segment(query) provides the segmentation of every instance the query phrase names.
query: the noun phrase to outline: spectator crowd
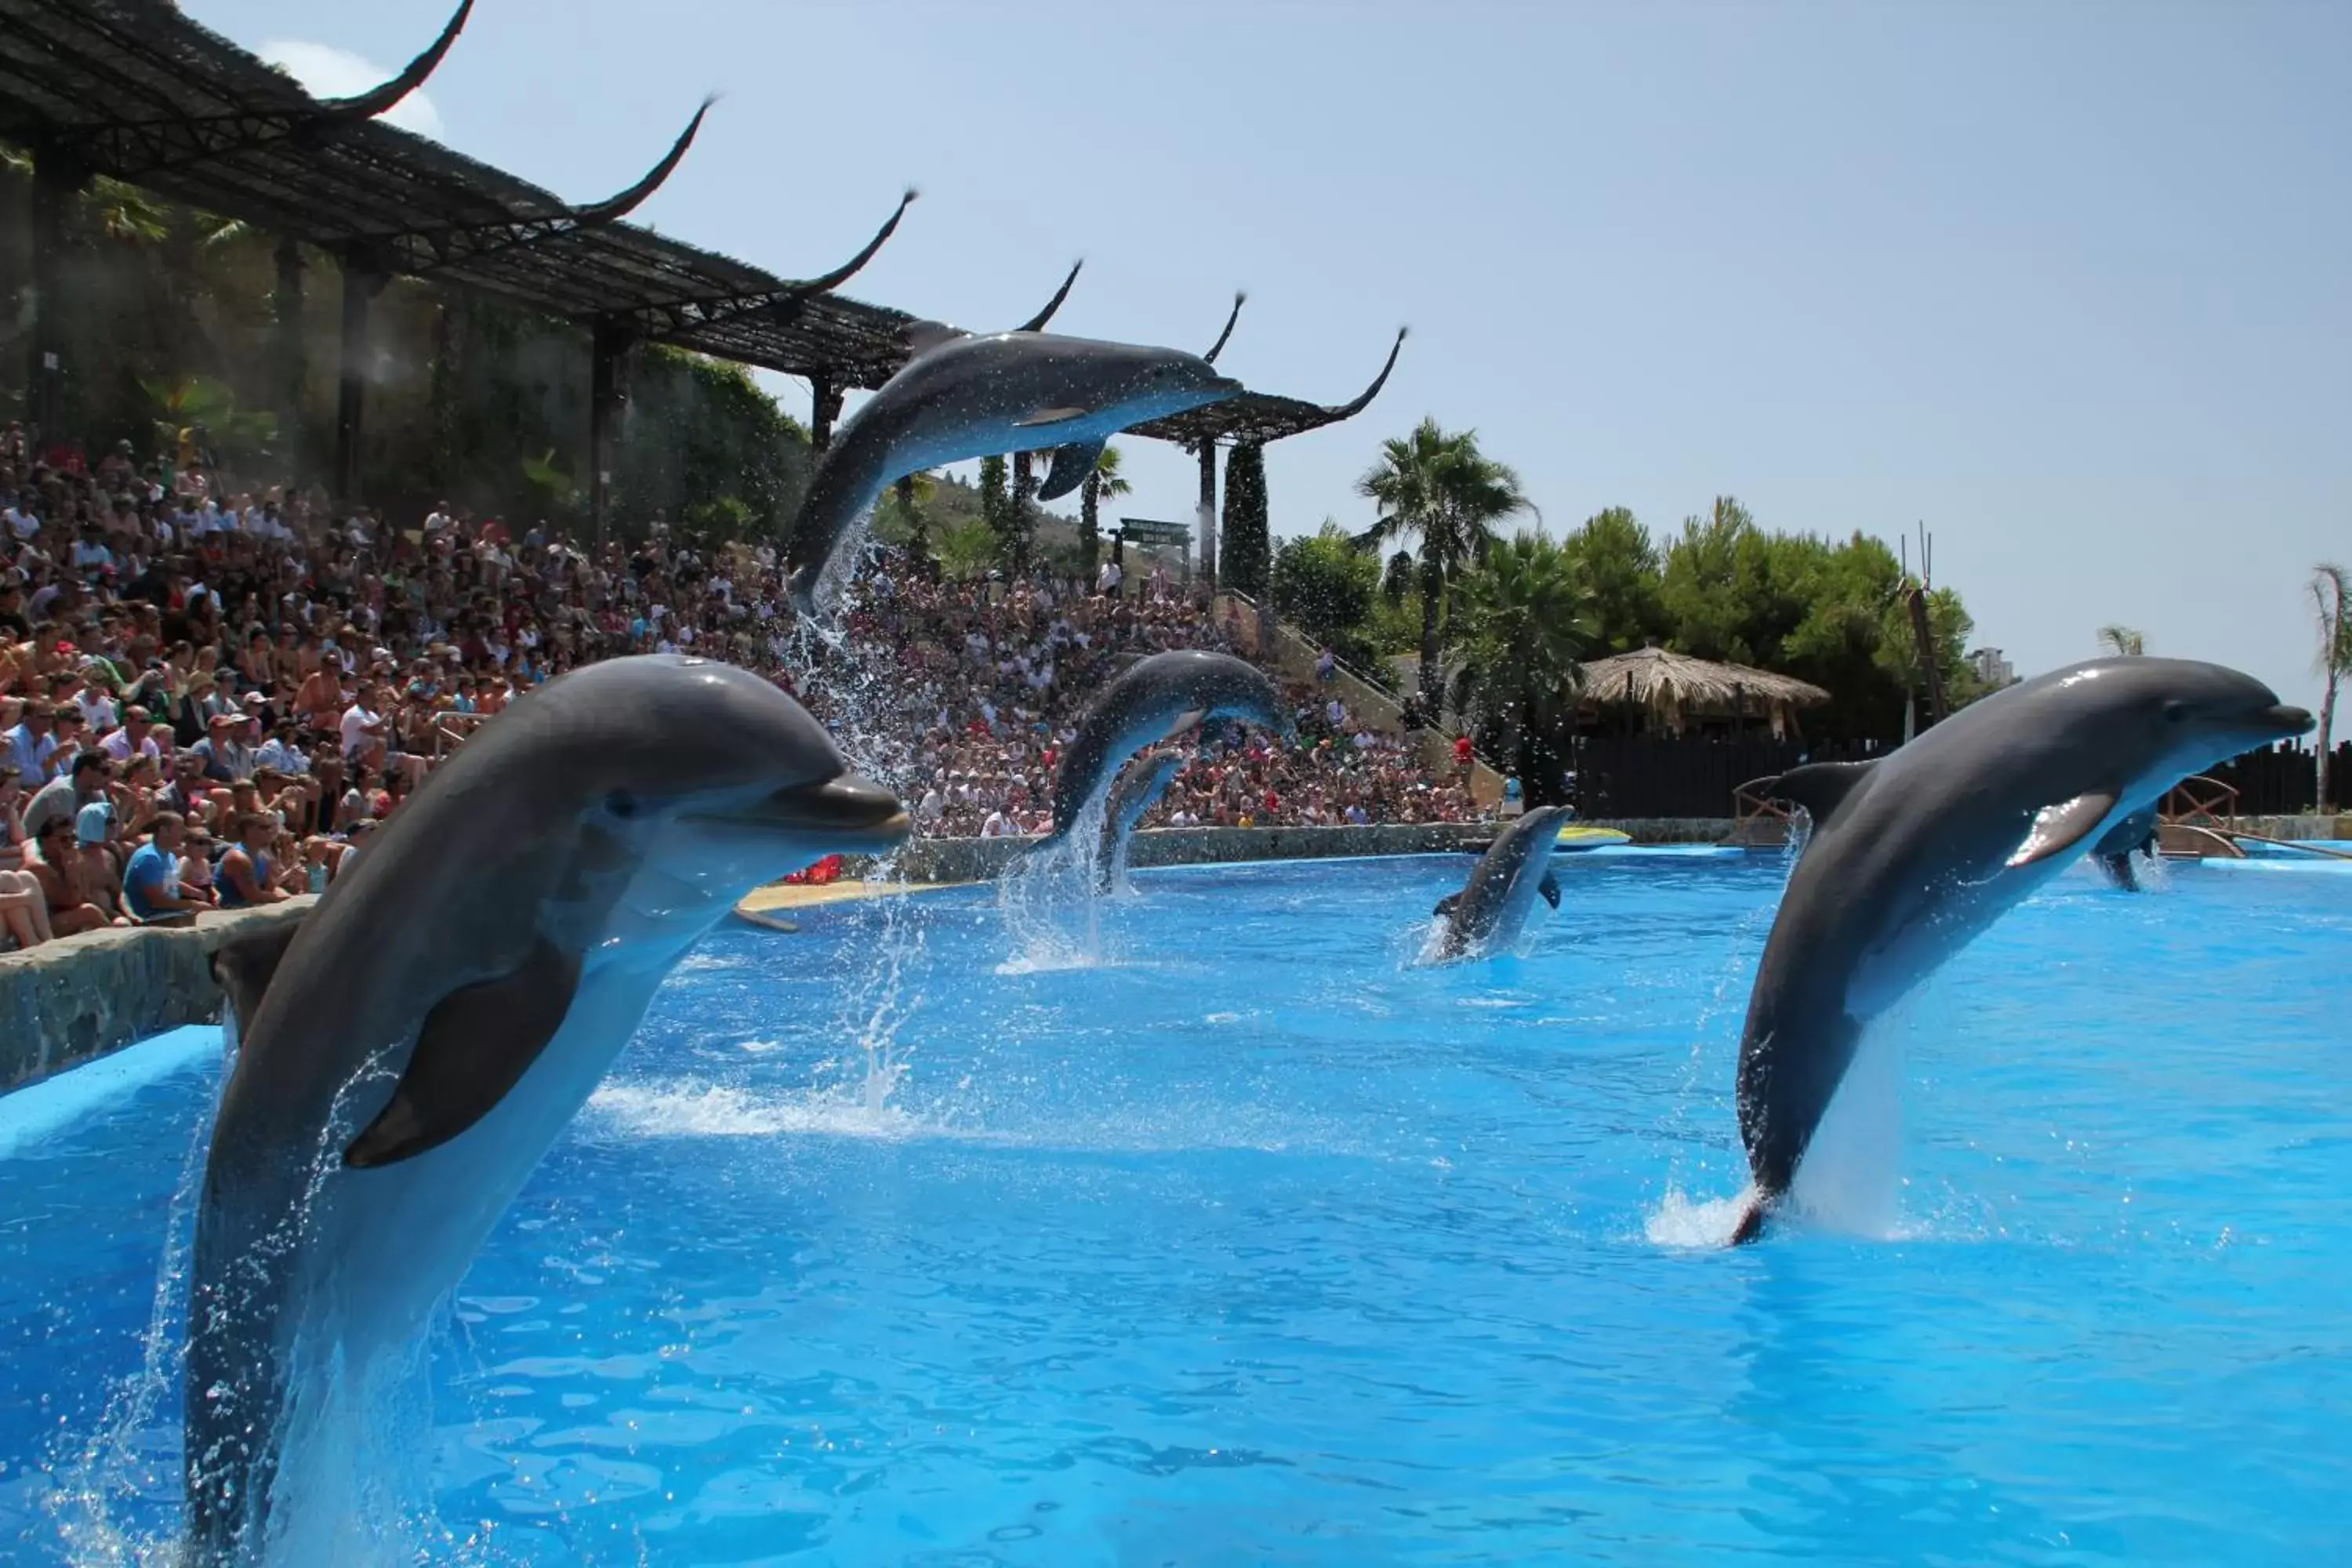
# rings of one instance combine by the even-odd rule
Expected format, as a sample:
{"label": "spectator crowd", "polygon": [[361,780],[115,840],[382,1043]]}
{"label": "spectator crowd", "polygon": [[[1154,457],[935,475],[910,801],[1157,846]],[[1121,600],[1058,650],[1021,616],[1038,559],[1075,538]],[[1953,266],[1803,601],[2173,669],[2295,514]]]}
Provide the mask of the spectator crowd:
{"label": "spectator crowd", "polygon": [[[184,922],[204,909],[260,904],[324,889],[429,771],[509,702],[568,668],[627,652],[685,651],[727,659],[775,679],[835,731],[846,752],[915,804],[919,832],[945,836],[1040,832],[1049,816],[1051,773],[1089,696],[1135,656],[1171,647],[1227,646],[1205,605],[1166,582],[940,581],[935,568],[894,558],[864,578],[835,637],[801,628],[785,607],[774,552],[736,543],[706,552],[678,545],[657,513],[641,542],[591,550],[541,525],[520,532],[442,503],[409,527],[368,510],[337,514],[320,493],[243,485],[183,450],[142,465],[123,442],[93,464],[79,451],[34,452],[14,425],[0,434],[0,942],[23,946],[100,926]],[[1234,724],[1206,732],[1146,825],[1433,822],[1472,816],[1465,766],[1432,774],[1412,741],[1363,724],[1338,698],[1326,668],[1317,683],[1290,685],[1300,732],[1292,743]]]}

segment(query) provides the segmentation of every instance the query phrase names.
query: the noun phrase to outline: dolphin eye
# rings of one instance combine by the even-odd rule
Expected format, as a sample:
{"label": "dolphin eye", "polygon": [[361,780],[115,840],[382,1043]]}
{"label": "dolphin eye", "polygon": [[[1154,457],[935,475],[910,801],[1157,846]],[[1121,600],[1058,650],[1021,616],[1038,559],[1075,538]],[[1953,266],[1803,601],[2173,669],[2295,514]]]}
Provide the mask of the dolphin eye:
{"label": "dolphin eye", "polygon": [[2188,704],[2177,700],[2167,701],[2163,710],[2165,719],[2169,722],[2178,723],[2186,721],[2189,716]]}
{"label": "dolphin eye", "polygon": [[635,797],[626,791],[615,791],[608,796],[605,803],[608,812],[615,817],[625,819],[633,817],[638,811],[639,804]]}

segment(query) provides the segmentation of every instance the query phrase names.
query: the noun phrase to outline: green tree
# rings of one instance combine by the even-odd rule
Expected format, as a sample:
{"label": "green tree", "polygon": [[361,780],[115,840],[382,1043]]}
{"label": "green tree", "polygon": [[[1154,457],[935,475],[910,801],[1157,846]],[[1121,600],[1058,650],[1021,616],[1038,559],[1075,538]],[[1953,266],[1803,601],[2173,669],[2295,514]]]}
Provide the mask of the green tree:
{"label": "green tree", "polygon": [[1132,486],[1121,474],[1122,455],[1118,447],[1107,445],[1080,486],[1080,546],[1084,578],[1091,583],[1100,564],[1099,508],[1103,500],[1116,499],[1131,493]]}
{"label": "green tree", "polygon": [[943,575],[952,580],[964,581],[981,576],[1002,560],[1003,536],[983,519],[972,518],[939,531],[934,543]]}
{"label": "green tree", "polygon": [[1278,615],[1312,640],[1351,657],[1346,646],[1358,641],[1370,616],[1379,589],[1380,565],[1360,550],[1336,520],[1327,519],[1318,534],[1286,540],[1275,555],[1270,572],[1269,595]]}
{"label": "green tree", "polygon": [[898,518],[906,531],[905,546],[911,559],[919,563],[928,561],[931,556],[927,507],[937,489],[936,482],[927,470],[901,476],[894,484],[894,497]]}
{"label": "green tree", "polygon": [[1015,573],[1027,569],[1034,524],[1024,496],[1008,488],[1006,458],[999,455],[982,458],[980,480],[983,518],[994,531],[999,542],[998,555]]}
{"label": "green tree", "polygon": [[1677,649],[1696,657],[1772,668],[1780,644],[1803,622],[1809,578],[1828,547],[1811,536],[1767,535],[1735,498],[1718,497],[1706,518],[1686,519],[1681,537],[1666,552],[1659,593],[1661,605]]}
{"label": "green tree", "polygon": [[2140,657],[2146,655],[2146,640],[2144,633],[2137,629],[2119,625],[2110,625],[2100,627],[2096,637],[2102,647],[2121,657]]}
{"label": "green tree", "polygon": [[1358,480],[1359,492],[1378,503],[1379,521],[1360,541],[1364,544],[1417,540],[1421,611],[1421,694],[1430,713],[1437,713],[1443,690],[1442,659],[1446,643],[1441,619],[1450,581],[1485,556],[1501,521],[1531,507],[1514,469],[1482,454],[1474,431],[1448,433],[1426,417],[1406,437],[1385,441],[1379,462]]}
{"label": "green tree", "polygon": [[2352,595],[2352,572],[2340,564],[2322,563],[2315,567],[2309,586],[2316,609],[2319,649],[2315,667],[2326,680],[2317,731],[2317,805],[2322,812],[2333,809],[2336,784],[2332,767],[2333,722],[2339,682],[2352,673],[2352,605],[2347,605],[2347,595]]}
{"label": "green tree", "polygon": [[1234,447],[1227,460],[1223,513],[1222,572],[1225,582],[1232,588],[1255,600],[1265,597],[1272,552],[1263,445],[1245,442]]}
{"label": "green tree", "polygon": [[1612,506],[1591,517],[1561,544],[1591,597],[1595,652],[1625,653],[1664,638],[1669,631],[1660,599],[1661,559],[1649,533],[1629,509]]}
{"label": "green tree", "polygon": [[1533,803],[1549,802],[1559,796],[1582,675],[1580,658],[1596,633],[1591,595],[1580,580],[1571,552],[1538,533],[1522,532],[1493,549],[1456,584],[1457,665],[1453,682],[1454,707],[1473,725],[1490,754],[1510,757]]}
{"label": "green tree", "polygon": [[982,458],[979,471],[978,487],[980,491],[982,518],[1001,540],[1008,539],[1014,526],[1012,521],[1006,459],[1000,455]]}

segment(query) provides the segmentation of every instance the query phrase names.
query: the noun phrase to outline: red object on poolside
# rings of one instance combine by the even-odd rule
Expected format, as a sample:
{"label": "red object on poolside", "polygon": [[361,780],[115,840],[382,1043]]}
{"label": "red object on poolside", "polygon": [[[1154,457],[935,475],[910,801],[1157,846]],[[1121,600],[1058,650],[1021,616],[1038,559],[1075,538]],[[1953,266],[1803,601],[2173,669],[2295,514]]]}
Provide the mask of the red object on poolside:
{"label": "red object on poolside", "polygon": [[786,876],[782,880],[785,885],[827,885],[838,879],[843,867],[843,858],[837,854],[826,857],[807,868]]}

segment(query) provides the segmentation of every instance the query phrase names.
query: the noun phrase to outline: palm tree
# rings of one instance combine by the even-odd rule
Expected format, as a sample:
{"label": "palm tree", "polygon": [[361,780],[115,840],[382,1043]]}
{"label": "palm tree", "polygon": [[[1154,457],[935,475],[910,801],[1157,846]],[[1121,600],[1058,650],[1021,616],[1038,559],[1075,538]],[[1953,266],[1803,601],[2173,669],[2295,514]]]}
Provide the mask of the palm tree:
{"label": "palm tree", "polygon": [[1121,452],[1116,446],[1106,446],[1081,485],[1080,543],[1085,577],[1091,582],[1099,563],[1100,540],[1098,526],[1099,505],[1102,500],[1131,494],[1132,485],[1121,476]]}
{"label": "palm tree", "polygon": [[937,483],[929,471],[919,471],[899,477],[894,485],[894,495],[900,520],[907,531],[907,550],[911,559],[919,563],[931,558],[928,515],[924,510],[936,493]]}
{"label": "palm tree", "polygon": [[1552,799],[1562,775],[1582,672],[1579,658],[1597,635],[1594,601],[1570,552],[1540,533],[1523,532],[1488,551],[1484,562],[1462,575],[1455,585],[1456,668],[1452,683],[1454,706],[1485,739],[1495,754],[1511,756],[1534,804]]}
{"label": "palm tree", "polygon": [[2099,628],[2097,639],[2102,647],[2121,657],[2143,657],[2146,652],[2145,634],[2137,629],[2118,625],[2110,625]]}
{"label": "palm tree", "polygon": [[2340,564],[2322,563],[2315,567],[2309,586],[2317,613],[2321,648],[2314,663],[2326,682],[2317,731],[2317,805],[2322,813],[2332,809],[2335,782],[2331,769],[2332,727],[2339,681],[2352,674],[2352,605],[2347,605],[2347,595],[2352,595],[2352,571]]}
{"label": "palm tree", "polygon": [[1474,430],[1449,434],[1426,416],[1408,437],[1384,441],[1379,463],[1358,480],[1359,492],[1379,504],[1379,521],[1358,541],[1363,547],[1413,537],[1419,543],[1420,584],[1423,596],[1420,687],[1424,707],[1434,716],[1442,692],[1441,661],[1445,643],[1439,620],[1450,581],[1486,555],[1500,521],[1531,508],[1514,469],[1482,455]]}

